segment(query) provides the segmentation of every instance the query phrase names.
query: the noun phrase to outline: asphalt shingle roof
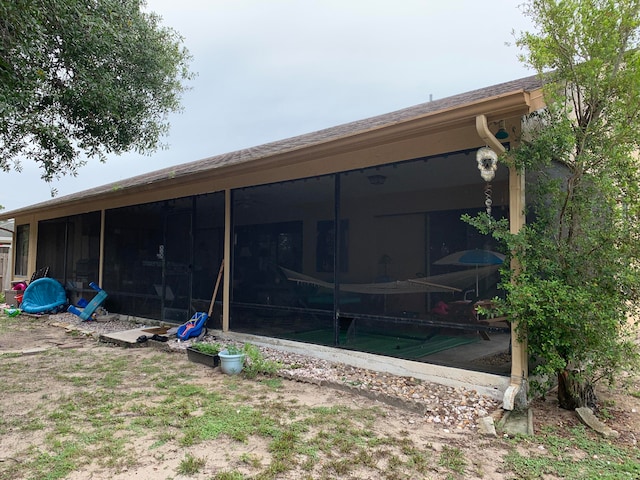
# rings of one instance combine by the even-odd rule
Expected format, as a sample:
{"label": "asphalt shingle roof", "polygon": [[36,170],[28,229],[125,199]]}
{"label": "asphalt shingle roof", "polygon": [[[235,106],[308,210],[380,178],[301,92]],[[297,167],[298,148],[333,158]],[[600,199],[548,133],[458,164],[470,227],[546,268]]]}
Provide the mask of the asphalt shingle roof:
{"label": "asphalt shingle roof", "polygon": [[216,169],[258,160],[275,155],[323,144],[374,130],[417,119],[437,112],[451,109],[512,92],[536,90],[542,86],[542,80],[537,76],[531,76],[420,104],[392,112],[277,141],[210,157],[165,168],[43,202],[9,212],[3,212],[1,216],[8,219],[13,214],[44,207],[51,207],[116,191],[120,192],[166,180],[211,171]]}

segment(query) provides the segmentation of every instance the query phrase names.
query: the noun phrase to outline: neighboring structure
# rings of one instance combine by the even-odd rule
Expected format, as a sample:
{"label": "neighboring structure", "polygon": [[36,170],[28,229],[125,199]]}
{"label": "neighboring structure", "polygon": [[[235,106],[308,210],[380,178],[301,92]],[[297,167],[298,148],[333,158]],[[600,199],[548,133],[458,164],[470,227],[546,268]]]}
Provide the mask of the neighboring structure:
{"label": "neighboring structure", "polygon": [[[479,148],[489,145],[496,151],[518,140],[524,116],[543,106],[540,80],[529,77],[285,140],[179,165],[9,212],[0,212],[0,219],[16,219],[14,280],[27,279],[35,269],[49,265],[51,274],[67,287],[72,298],[89,293],[88,282],[97,281],[109,294],[108,311],[182,324],[196,311],[207,311],[221,263],[226,274],[219,295],[222,313],[213,326],[229,331],[279,339],[280,343],[300,342],[344,348],[355,358],[364,358],[355,351],[383,355],[379,363],[391,363],[394,356],[407,371],[447,376],[452,367],[465,369],[471,381],[480,381],[468,371],[489,372],[487,385],[505,391],[511,377],[511,395],[527,375],[526,348],[511,337],[508,323],[477,323],[466,299],[494,297],[498,278],[495,262],[456,263],[437,261],[458,250],[494,250],[494,243],[460,220],[461,214],[484,211],[490,194],[492,215],[509,218],[514,232],[523,224],[524,179],[500,165],[488,190],[475,157]],[[496,355],[512,353],[512,365],[495,365]]]}
{"label": "neighboring structure", "polygon": [[0,290],[5,291],[10,289],[11,285],[11,271],[10,267],[11,263],[11,249],[13,241],[14,223],[13,221],[0,221]]}

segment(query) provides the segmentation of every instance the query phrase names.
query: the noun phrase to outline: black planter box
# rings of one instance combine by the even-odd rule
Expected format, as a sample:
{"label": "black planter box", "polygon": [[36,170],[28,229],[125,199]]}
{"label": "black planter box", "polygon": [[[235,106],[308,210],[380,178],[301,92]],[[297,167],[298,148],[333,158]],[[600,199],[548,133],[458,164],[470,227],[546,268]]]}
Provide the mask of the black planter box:
{"label": "black planter box", "polygon": [[193,362],[198,363],[209,366],[213,368],[219,366],[220,360],[218,354],[214,355],[203,353],[190,347],[187,347],[187,355],[189,360]]}

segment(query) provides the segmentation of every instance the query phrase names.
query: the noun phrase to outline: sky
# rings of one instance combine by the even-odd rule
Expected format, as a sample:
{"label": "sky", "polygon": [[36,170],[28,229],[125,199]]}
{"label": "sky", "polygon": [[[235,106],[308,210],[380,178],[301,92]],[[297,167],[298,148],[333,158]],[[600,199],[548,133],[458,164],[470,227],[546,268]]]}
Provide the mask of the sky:
{"label": "sky", "polygon": [[73,177],[67,176],[49,185],[42,180],[35,164],[24,163],[22,172],[0,173],[0,205],[12,210],[51,199],[51,188],[55,188],[59,197],[162,168],[262,144],[381,114],[535,74],[519,61],[513,34],[533,29],[530,21],[522,13],[515,0],[274,0],[147,0],[147,9],[160,14],[164,24],[179,32],[192,56],[191,70],[196,74],[182,100],[183,112],[170,115],[171,130],[163,140],[167,147],[148,156],[132,153],[109,157],[105,164],[92,160]]}

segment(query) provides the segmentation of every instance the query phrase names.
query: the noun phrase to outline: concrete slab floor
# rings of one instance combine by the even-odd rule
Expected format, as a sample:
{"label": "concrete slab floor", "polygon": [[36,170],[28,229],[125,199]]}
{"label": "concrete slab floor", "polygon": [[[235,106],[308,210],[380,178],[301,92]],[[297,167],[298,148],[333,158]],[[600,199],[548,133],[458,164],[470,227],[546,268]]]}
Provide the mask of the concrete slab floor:
{"label": "concrete slab floor", "polygon": [[510,344],[510,334],[493,334],[490,341],[482,340],[475,343],[463,345],[446,350],[420,359],[421,362],[452,366],[457,368],[486,371],[503,375],[508,375],[512,365],[507,361],[503,364],[494,363],[484,364],[483,359],[499,354],[509,352]]}
{"label": "concrete slab floor", "polygon": [[429,360],[436,360],[442,362],[451,362],[460,361],[461,358],[467,362],[471,362],[478,359],[498,353],[508,351],[510,342],[510,334],[493,334],[490,341],[484,340],[452,348],[429,356]]}

